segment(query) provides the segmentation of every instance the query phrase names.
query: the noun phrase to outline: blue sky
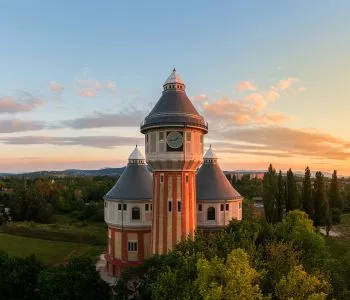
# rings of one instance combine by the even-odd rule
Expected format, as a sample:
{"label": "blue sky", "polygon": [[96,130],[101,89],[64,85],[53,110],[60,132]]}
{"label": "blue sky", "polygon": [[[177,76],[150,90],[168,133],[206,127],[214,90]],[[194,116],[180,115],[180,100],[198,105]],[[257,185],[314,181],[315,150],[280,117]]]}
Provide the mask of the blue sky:
{"label": "blue sky", "polygon": [[[0,130],[0,171],[21,171],[45,168],[60,169],[72,166],[82,168],[123,165],[134,143],[141,139],[138,127],[143,115],[149,111],[159,98],[163,82],[175,66],[187,84],[187,94],[207,119],[213,131],[206,141],[216,143],[223,168],[264,168],[270,161],[283,170],[289,167],[301,169],[308,164],[315,168],[325,170],[337,168],[345,174],[350,166],[348,148],[350,132],[347,128],[350,92],[350,36],[349,1],[265,1],[137,1],[0,1],[0,123],[5,130]],[[80,120],[83,116],[91,126],[67,126],[67,121]],[[116,137],[112,143],[95,139],[97,137]],[[130,145],[126,139],[120,143],[119,137],[130,137]],[[264,136],[263,140],[256,140],[256,136]],[[232,141],[236,144],[219,146]],[[255,146],[246,149],[239,145]],[[216,131],[227,133],[221,137]],[[238,85],[248,81],[251,85]],[[25,110],[20,104],[29,105]],[[27,130],[30,123],[34,130]],[[113,123],[113,117],[121,121]],[[82,142],[81,137],[90,137]]]}

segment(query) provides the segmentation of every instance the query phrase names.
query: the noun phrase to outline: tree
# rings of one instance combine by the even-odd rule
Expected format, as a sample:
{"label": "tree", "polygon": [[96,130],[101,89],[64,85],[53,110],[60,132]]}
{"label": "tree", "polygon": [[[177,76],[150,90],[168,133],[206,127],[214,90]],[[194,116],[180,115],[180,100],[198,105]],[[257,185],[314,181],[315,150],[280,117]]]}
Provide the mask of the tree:
{"label": "tree", "polygon": [[215,258],[209,261],[206,259],[199,259],[197,263],[198,277],[195,284],[198,285],[200,294],[205,300],[238,299],[262,299],[262,293],[258,285],[259,273],[254,268],[250,266],[249,257],[242,249],[235,249],[228,255],[225,265],[222,260]]}
{"label": "tree", "polygon": [[329,283],[324,279],[320,276],[314,275],[310,275],[304,271],[303,267],[301,265],[293,267],[287,276],[284,276],[276,286],[275,292],[278,299],[285,300],[299,299],[326,300],[327,296],[331,289]]}
{"label": "tree", "polygon": [[324,177],[322,173],[323,172],[316,172],[316,178],[314,183],[313,194],[313,198],[315,213],[314,222],[315,226],[321,226],[326,224],[329,212],[329,208],[328,201],[325,189]]}
{"label": "tree", "polygon": [[267,221],[271,223],[275,223],[278,221],[277,212],[277,203],[276,199],[277,191],[277,178],[276,171],[272,166],[272,164],[270,164],[268,170],[269,171],[264,174],[263,181],[263,199],[265,215]]}
{"label": "tree", "polygon": [[305,170],[305,174],[303,182],[302,191],[302,201],[303,209],[309,216],[312,220],[314,217],[314,208],[312,196],[311,176],[310,170],[308,166],[307,166]]}
{"label": "tree", "polygon": [[332,178],[329,190],[329,207],[332,208],[337,208],[341,210],[343,209],[343,204],[341,200],[339,188],[339,184],[337,176],[337,172],[335,169],[332,175]]}
{"label": "tree", "polygon": [[294,176],[294,175],[291,169],[290,168],[287,172],[286,189],[286,210],[287,212],[292,210],[299,209],[298,197],[296,183]]}
{"label": "tree", "polygon": [[285,187],[283,179],[281,169],[279,172],[278,178],[278,182],[277,201],[277,220],[278,222],[282,221],[283,215],[283,208],[285,205],[285,192],[284,187]]}
{"label": "tree", "polygon": [[108,284],[101,279],[90,258],[81,257],[77,257],[68,262],[68,264],[50,268],[41,272],[39,278],[40,299],[64,300],[77,299],[109,299],[109,289]]}
{"label": "tree", "polygon": [[0,299],[8,300],[13,299],[32,299],[35,297],[36,289],[38,281],[38,277],[42,267],[35,257],[31,256],[27,258],[22,258],[12,257],[7,254],[3,252],[0,252]]}

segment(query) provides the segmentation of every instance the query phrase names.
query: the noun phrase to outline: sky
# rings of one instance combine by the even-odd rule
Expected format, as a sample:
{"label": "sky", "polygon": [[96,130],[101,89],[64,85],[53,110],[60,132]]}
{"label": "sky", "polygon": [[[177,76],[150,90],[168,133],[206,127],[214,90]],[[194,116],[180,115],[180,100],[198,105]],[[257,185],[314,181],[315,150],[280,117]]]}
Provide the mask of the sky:
{"label": "sky", "polygon": [[314,171],[318,170],[330,172],[337,168],[339,174],[350,175],[350,126],[349,122],[350,102],[350,0],[328,1],[323,0],[265,1],[67,1],[33,1],[0,0],[0,172],[21,172],[41,170],[88,169],[123,166],[136,143],[143,149],[144,139],[138,126],[159,99],[164,82],[175,66],[185,82],[187,95],[209,124],[209,132],[205,138],[205,148],[212,144],[218,156],[221,167],[226,170],[265,170],[271,162],[276,169],[304,170],[307,165]]}

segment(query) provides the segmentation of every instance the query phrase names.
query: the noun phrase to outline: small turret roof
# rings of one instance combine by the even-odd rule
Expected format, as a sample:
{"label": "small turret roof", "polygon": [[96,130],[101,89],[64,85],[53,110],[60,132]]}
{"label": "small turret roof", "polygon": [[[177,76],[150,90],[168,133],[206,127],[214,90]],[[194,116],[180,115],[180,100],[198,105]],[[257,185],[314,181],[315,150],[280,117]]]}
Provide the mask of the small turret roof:
{"label": "small turret roof", "polygon": [[215,153],[212,149],[212,148],[211,144],[210,146],[205,155],[204,154],[204,159],[217,159],[217,157]]}
{"label": "small turret roof", "polygon": [[184,84],[184,82],[180,76],[178,72],[177,74],[175,67],[172,72],[167,79],[164,84],[164,85],[172,83],[175,83]]}
{"label": "small turret roof", "polygon": [[132,153],[130,154],[129,158],[129,162],[124,171],[116,183],[110,191],[105,195],[105,199],[110,201],[125,200],[152,200],[152,175],[147,166],[144,162],[144,158],[142,154],[136,146]]}
{"label": "small turret roof", "polygon": [[227,200],[242,199],[242,197],[233,187],[221,169],[217,162],[217,157],[210,146],[204,158],[204,162],[200,168],[196,176],[196,186],[197,200]]}
{"label": "small turret roof", "polygon": [[129,160],[144,160],[144,156],[143,155],[140,151],[137,145],[136,146],[135,148],[132,152],[129,157]]}

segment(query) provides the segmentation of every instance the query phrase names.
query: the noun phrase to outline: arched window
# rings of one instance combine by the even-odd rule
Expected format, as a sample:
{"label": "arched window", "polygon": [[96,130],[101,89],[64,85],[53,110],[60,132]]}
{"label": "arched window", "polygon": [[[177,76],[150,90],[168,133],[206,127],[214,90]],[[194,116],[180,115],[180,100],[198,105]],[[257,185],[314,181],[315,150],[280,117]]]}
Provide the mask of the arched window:
{"label": "arched window", "polygon": [[137,207],[133,207],[132,210],[132,220],[140,220],[140,209]]}
{"label": "arched window", "polygon": [[215,208],[213,207],[209,207],[207,210],[207,220],[215,220],[216,218]]}

